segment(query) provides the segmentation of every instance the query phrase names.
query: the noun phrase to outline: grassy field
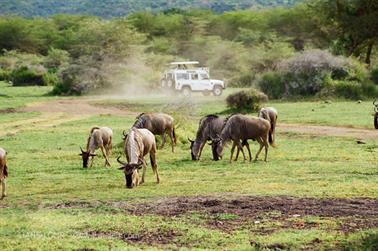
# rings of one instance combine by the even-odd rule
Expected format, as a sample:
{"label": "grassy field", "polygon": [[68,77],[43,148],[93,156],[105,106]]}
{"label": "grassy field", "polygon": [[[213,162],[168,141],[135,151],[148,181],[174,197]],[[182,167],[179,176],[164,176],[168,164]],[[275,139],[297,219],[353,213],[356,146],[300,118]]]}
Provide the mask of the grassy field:
{"label": "grassy field", "polygon": [[[227,163],[229,150],[225,151],[225,160],[212,162],[210,151],[206,147],[201,161],[191,162],[187,136],[193,137],[197,128],[199,116],[209,113],[227,114],[223,96],[219,98],[196,96],[188,100],[175,99],[167,101],[164,97],[148,98],[135,98],[92,101],[96,105],[116,107],[136,112],[149,111],[166,111],[172,113],[178,122],[178,145],[173,155],[168,147],[159,151],[157,158],[162,184],[156,185],[150,166],[147,172],[146,183],[134,189],[125,189],[123,175],[114,159],[122,154],[122,131],[131,127],[135,116],[99,115],[50,127],[39,127],[37,123],[16,133],[6,134],[7,130],[12,131],[11,123],[41,116],[38,112],[19,112],[8,108],[18,108],[33,102],[41,102],[57,99],[45,95],[50,88],[13,88],[0,83],[0,123],[6,132],[0,139],[0,145],[9,151],[9,162],[8,197],[0,202],[0,250],[134,250],[139,249],[160,250],[175,249],[252,250],[287,249],[295,250],[322,249],[375,249],[378,241],[378,184],[378,139],[369,141],[363,146],[346,137],[327,137],[282,133],[277,136],[277,149],[270,148],[269,161]],[[274,102],[268,104],[278,108],[280,115],[279,121],[287,123],[305,123],[366,128],[371,128],[371,103],[335,102],[328,104],[313,101],[292,103]],[[96,158],[94,168],[82,169],[78,146],[84,146],[88,131],[93,125],[107,125],[113,128],[115,136],[111,168],[104,168],[103,157]],[[257,145],[253,143],[252,152],[256,151]]]}

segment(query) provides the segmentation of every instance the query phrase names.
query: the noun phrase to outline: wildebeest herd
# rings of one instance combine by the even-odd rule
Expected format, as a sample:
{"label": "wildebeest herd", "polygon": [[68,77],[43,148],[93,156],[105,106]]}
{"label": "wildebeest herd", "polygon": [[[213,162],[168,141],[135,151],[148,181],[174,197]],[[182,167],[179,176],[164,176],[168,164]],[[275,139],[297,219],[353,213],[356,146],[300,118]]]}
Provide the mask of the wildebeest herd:
{"label": "wildebeest herd", "polygon": [[[268,149],[270,145],[274,147],[275,135],[275,129],[278,117],[277,110],[271,106],[260,110],[257,117],[239,114],[235,114],[225,118],[221,118],[216,115],[207,115],[200,120],[195,140],[188,139],[190,143],[191,155],[192,160],[199,160],[203,149],[207,142],[210,141],[214,161],[222,159],[225,144],[230,141],[233,143],[231,149],[230,162],[232,161],[235,148],[237,148],[235,162],[238,158],[239,152],[243,153],[244,161],[246,158],[243,147],[247,148],[250,162],[252,158],[248,140],[251,139],[259,143],[260,147],[256,154],[255,161],[264,147],[265,149],[265,161],[267,161]],[[173,152],[177,141],[176,138],[174,119],[169,115],[162,113],[143,113],[138,115],[134,124],[127,132],[123,130],[124,152],[126,158],[126,162],[121,160],[121,156],[116,159],[122,165],[119,169],[124,171],[126,186],[129,189],[144,183],[147,164],[144,157],[149,154],[152,168],[158,183],[160,182],[156,158],[157,150],[155,135],[159,135],[163,138],[161,148],[163,148],[165,143],[167,133],[170,138]],[[88,161],[92,167],[96,149],[100,149],[105,159],[105,166],[111,166],[109,158],[112,150],[113,130],[108,127],[93,127],[90,131],[85,151],[80,147],[83,164],[83,167],[88,167]],[[1,199],[6,196],[6,179],[8,176],[8,171],[6,158],[7,154],[5,150],[0,147],[0,181],[2,188]],[[139,175],[139,170],[143,168],[142,178]]]}

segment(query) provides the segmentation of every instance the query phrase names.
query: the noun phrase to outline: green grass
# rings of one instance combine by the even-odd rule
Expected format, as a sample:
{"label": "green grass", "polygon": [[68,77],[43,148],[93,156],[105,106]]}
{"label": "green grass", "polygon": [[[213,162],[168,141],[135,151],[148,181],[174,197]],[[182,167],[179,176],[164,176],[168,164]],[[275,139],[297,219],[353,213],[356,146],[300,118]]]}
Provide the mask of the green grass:
{"label": "green grass", "polygon": [[[135,116],[97,116],[52,127],[37,128],[32,126],[15,134],[0,137],[0,145],[9,151],[9,162],[8,197],[0,203],[0,246],[2,250],[44,250],[59,249],[66,250],[93,249],[100,250],[173,249],[177,246],[198,249],[247,250],[265,248],[278,243],[294,250],[304,248],[315,240],[321,240],[318,245],[326,249],[362,245],[369,244],[377,233],[376,229],[345,235],[335,230],[338,220],[331,218],[327,219],[313,218],[305,220],[318,222],[322,227],[314,229],[283,229],[267,235],[251,232],[253,226],[247,222],[239,229],[229,232],[207,227],[203,216],[195,213],[189,216],[169,218],[157,215],[135,216],[104,202],[147,202],[169,197],[207,195],[225,195],[229,197],[244,195],[286,195],[298,197],[339,198],[364,197],[378,198],[378,141],[370,141],[365,145],[359,145],[349,138],[335,137],[320,137],[292,134],[278,134],[277,139],[278,148],[270,149],[268,161],[228,163],[229,147],[225,152],[225,158],[218,162],[211,161],[210,149],[206,146],[201,162],[191,162],[187,136],[193,137],[197,127],[199,116],[210,112],[223,112],[225,108],[222,98],[196,96],[190,101],[196,103],[196,108],[183,106],[182,112],[169,105],[164,108],[174,114],[180,124],[177,133],[179,137],[176,153],[172,154],[169,145],[158,151],[157,159],[162,183],[157,185],[150,166],[147,171],[146,183],[135,189],[125,189],[123,175],[114,159],[122,154],[122,130],[130,128]],[[271,103],[280,111],[280,121],[300,123],[311,123],[368,127],[368,123],[356,121],[356,117],[363,118],[362,111],[370,109],[368,103],[338,102],[328,105],[318,102],[301,102],[297,103]],[[103,157],[96,158],[94,168],[82,169],[78,146],[84,146],[90,128],[95,125],[107,125],[113,127],[115,148],[111,158],[112,168],[104,168]],[[17,89],[6,87],[6,92],[13,97],[1,97],[9,100],[8,106],[0,103],[1,108],[20,107],[28,103],[54,98],[42,96],[48,89],[31,88]],[[159,98],[151,101],[140,99],[102,101],[102,104],[127,107],[135,111],[160,110],[168,103],[177,101],[164,102]],[[157,244],[153,246],[143,243],[131,244],[121,239],[122,234],[135,234],[166,235],[173,232],[172,244]],[[37,114],[12,113],[0,115],[0,122],[26,119]],[[70,202],[95,203],[91,207],[63,208],[54,208],[57,204]],[[225,213],[213,216],[220,220],[237,220],[239,216]],[[263,222],[267,226],[277,226],[281,223]],[[257,151],[257,144],[253,143],[252,152]],[[357,113],[353,119],[346,120],[353,113]],[[23,97],[35,92],[35,97]],[[346,114],[338,112],[345,107],[350,107],[344,110]],[[316,109],[306,116],[308,109]],[[251,241],[258,244],[251,246]]]}

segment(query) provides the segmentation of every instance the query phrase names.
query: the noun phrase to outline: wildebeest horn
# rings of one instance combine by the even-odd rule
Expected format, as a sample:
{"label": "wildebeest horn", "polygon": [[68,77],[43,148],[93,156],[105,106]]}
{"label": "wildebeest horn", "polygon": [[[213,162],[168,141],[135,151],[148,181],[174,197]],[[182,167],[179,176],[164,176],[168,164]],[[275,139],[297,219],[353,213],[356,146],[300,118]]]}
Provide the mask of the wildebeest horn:
{"label": "wildebeest horn", "polygon": [[123,165],[124,165],[128,164],[120,160],[121,156],[120,155],[117,159],[117,162]]}
{"label": "wildebeest horn", "polygon": [[124,129],[123,131],[123,139],[126,139],[128,135],[125,131]]}
{"label": "wildebeest horn", "polygon": [[377,99],[376,98],[373,102],[373,105],[377,105],[375,104]]}
{"label": "wildebeest horn", "polygon": [[80,149],[83,154],[84,152],[81,146],[80,145]]}
{"label": "wildebeest horn", "polygon": [[194,140],[191,140],[188,136],[188,141],[192,143],[194,143]]}

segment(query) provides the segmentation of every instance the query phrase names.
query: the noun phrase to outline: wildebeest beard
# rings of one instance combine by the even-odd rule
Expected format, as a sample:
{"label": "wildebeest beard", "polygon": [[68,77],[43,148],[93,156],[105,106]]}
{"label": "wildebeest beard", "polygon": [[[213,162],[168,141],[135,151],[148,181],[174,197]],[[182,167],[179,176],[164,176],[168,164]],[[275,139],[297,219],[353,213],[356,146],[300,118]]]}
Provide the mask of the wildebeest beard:
{"label": "wildebeest beard", "polygon": [[133,186],[132,182],[133,172],[130,174],[126,174],[125,172],[126,185],[128,188],[132,188]]}

